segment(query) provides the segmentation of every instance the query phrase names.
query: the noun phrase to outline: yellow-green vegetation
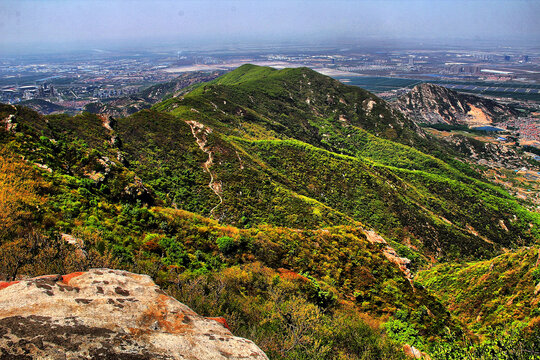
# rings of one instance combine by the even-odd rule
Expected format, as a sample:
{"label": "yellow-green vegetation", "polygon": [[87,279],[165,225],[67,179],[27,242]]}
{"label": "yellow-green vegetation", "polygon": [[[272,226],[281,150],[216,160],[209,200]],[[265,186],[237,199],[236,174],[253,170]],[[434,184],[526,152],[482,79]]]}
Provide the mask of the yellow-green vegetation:
{"label": "yellow-green vegetation", "polygon": [[464,263],[444,263],[436,265],[432,268],[419,273],[417,280],[437,295],[455,315],[460,317],[469,327],[479,333],[489,333],[491,328],[503,328],[514,322],[521,322],[526,324],[540,322],[540,250],[539,246],[536,246],[506,253],[489,260]]}
{"label": "yellow-green vegetation", "polygon": [[15,236],[24,229],[25,224],[34,220],[40,214],[36,214],[35,210],[46,203],[46,199],[45,194],[47,190],[47,184],[39,178],[39,174],[34,168],[16,157],[10,152],[5,149],[0,149],[0,237],[4,238],[10,238]]}
{"label": "yellow-green vegetation", "polygon": [[[324,230],[302,231],[264,226],[244,230],[228,226],[221,226],[217,222],[186,211],[158,207],[150,208],[127,204],[119,205],[111,204],[102,196],[92,194],[75,179],[46,172],[40,174],[16,157],[2,162],[21,167],[9,175],[10,187],[17,190],[17,183],[24,183],[26,188],[32,189],[36,186],[25,181],[30,173],[36,185],[48,180],[53,188],[48,207],[41,201],[21,205],[37,212],[40,205],[47,214],[59,209],[47,222],[35,224],[35,219],[17,216],[15,212],[6,212],[6,218],[20,221],[21,225],[14,242],[4,235],[0,249],[2,260],[0,273],[13,280],[19,275],[38,275],[48,273],[67,273],[97,266],[115,267],[149,274],[174,295],[207,315],[226,315],[236,333],[261,339],[261,346],[276,358],[316,358],[338,357],[346,354],[354,359],[403,359],[392,341],[379,336],[378,330],[367,325],[363,319],[378,323],[367,315],[361,316],[359,310],[377,314],[394,312],[396,306],[411,309],[424,302],[438,315],[428,320],[435,322],[425,330],[430,332],[447,321],[444,309],[430,297],[415,292],[395,265],[387,260],[376,245],[369,243],[359,229],[341,227]],[[83,242],[87,254],[83,258],[54,232],[66,230]],[[1,205],[33,199],[25,193],[20,197]],[[347,268],[340,268],[339,263],[349,262]],[[36,224],[38,230],[27,227]]]}
{"label": "yellow-green vegetation", "polygon": [[181,301],[191,304],[196,311],[214,316],[225,316],[229,325],[235,334],[250,338],[262,348],[271,359],[405,359],[404,354],[397,350],[393,341],[379,335],[379,322],[364,314],[358,313],[351,304],[332,305],[331,309],[320,307],[313,303],[313,299],[326,299],[328,292],[321,288],[321,284],[311,277],[305,276],[283,269],[276,270],[263,266],[259,262],[227,268],[207,275],[185,275],[180,277],[177,283],[169,288],[169,292]]}
{"label": "yellow-green vegetation", "polygon": [[[156,106],[156,110],[165,110],[182,119],[196,120],[215,130],[210,139],[217,150],[214,155],[220,164],[213,169],[222,183],[224,203],[215,210],[221,221],[243,226],[265,222],[280,225],[307,228],[318,227],[352,219],[374,228],[389,239],[429,252],[438,257],[468,257],[472,259],[497,253],[501,247],[529,243],[538,237],[537,228],[528,224],[539,224],[539,216],[526,211],[506,192],[481,180],[465,163],[455,160],[436,140],[420,135],[415,125],[390,109],[383,101],[360,89],[343,85],[308,69],[291,69],[277,70],[246,65],[198,88],[181,99],[171,99]],[[309,202],[298,201],[301,197],[318,201],[332,211],[313,218],[314,210]],[[258,126],[247,128],[243,126],[246,122]],[[282,196],[285,188],[290,196]],[[257,186],[257,193],[248,190]]]}
{"label": "yellow-green vegetation", "polygon": [[461,338],[448,329],[448,341],[438,343],[432,350],[432,354],[435,358],[446,359],[539,359],[540,337],[540,261],[540,247],[534,246],[508,252],[489,260],[464,263],[442,263],[419,273],[416,280],[443,302],[453,315],[460,318],[474,333],[480,336],[480,340],[475,342],[468,340],[460,342]]}

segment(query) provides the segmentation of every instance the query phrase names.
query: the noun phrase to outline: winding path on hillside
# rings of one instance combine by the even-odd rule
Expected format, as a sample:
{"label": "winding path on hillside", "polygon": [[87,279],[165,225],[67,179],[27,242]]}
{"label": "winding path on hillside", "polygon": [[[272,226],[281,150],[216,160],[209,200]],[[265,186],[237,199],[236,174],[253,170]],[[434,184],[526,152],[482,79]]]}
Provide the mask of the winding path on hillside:
{"label": "winding path on hillside", "polygon": [[204,125],[196,121],[185,121],[190,127],[193,135],[200,149],[208,155],[208,159],[203,165],[204,170],[209,173],[210,177],[210,181],[208,186],[216,195],[219,199],[219,203],[210,210],[211,217],[215,217],[214,212],[217,207],[223,203],[223,199],[221,195],[222,190],[222,186],[221,182],[216,182],[214,175],[209,168],[213,165],[213,153],[207,146],[208,141],[206,136],[212,132],[212,129],[204,126]]}

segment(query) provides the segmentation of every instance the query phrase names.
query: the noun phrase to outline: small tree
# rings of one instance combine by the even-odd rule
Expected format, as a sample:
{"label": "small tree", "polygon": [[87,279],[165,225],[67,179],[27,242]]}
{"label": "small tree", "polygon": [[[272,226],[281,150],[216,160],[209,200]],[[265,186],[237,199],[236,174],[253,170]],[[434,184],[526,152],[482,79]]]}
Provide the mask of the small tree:
{"label": "small tree", "polygon": [[220,237],[216,240],[219,251],[226,255],[232,253],[236,250],[237,246],[235,239],[231,237],[227,236],[222,236],[224,237]]}

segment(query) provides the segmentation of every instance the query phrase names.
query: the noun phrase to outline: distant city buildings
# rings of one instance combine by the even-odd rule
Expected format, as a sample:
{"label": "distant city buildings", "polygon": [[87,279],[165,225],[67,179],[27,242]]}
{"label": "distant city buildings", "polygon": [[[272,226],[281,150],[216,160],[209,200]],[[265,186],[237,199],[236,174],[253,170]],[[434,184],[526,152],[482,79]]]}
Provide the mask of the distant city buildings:
{"label": "distant city buildings", "polygon": [[540,141],[540,119],[535,117],[520,117],[518,119],[504,123],[506,127],[512,128],[515,132],[519,134],[519,138],[525,140],[533,140]]}
{"label": "distant city buildings", "polygon": [[481,68],[479,65],[471,65],[463,63],[445,63],[445,70],[447,73],[454,74],[480,74]]}

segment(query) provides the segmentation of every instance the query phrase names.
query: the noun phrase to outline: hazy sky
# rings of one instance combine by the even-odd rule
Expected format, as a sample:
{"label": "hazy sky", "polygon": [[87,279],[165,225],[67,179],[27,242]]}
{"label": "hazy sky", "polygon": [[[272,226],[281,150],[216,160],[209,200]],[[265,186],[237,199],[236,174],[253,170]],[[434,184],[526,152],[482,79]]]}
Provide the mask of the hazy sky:
{"label": "hazy sky", "polygon": [[307,40],[376,37],[395,38],[463,38],[476,39],[519,38],[540,44],[540,1],[536,0],[303,0],[154,0],[0,0],[0,51],[8,52],[16,47],[34,46],[38,44],[63,43],[97,46],[121,40],[134,46],[151,41],[219,42],[232,43],[239,41]]}

